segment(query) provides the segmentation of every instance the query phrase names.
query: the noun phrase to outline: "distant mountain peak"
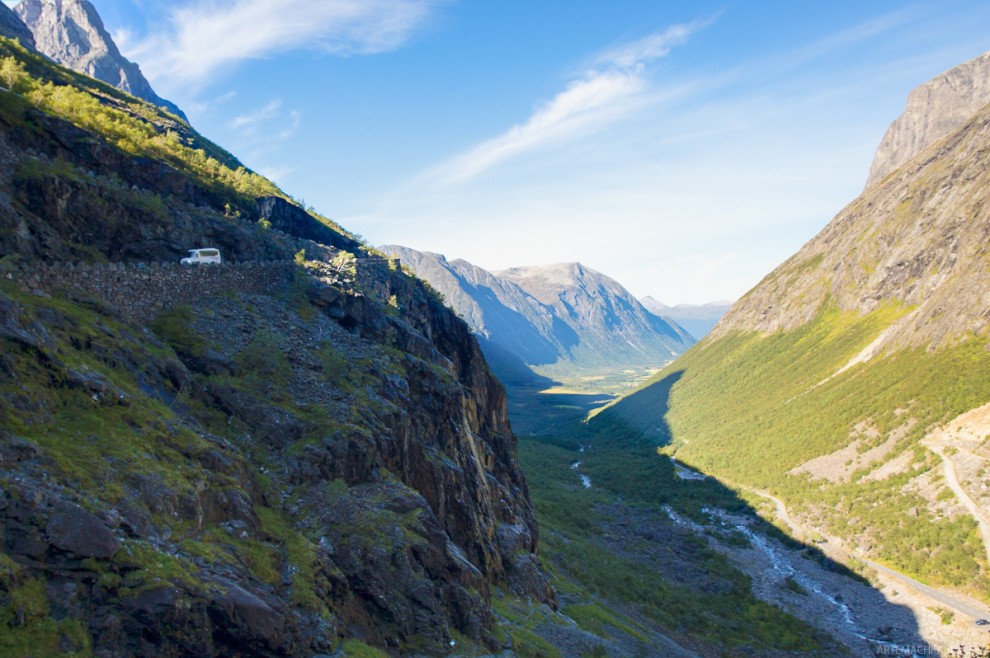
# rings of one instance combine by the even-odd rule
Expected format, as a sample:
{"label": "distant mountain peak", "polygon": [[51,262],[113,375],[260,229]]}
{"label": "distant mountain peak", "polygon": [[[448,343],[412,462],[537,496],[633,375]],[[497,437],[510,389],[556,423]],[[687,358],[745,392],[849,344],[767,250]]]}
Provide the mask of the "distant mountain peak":
{"label": "distant mountain peak", "polygon": [[551,264],[513,267],[496,273],[498,275],[537,278],[563,285],[569,284],[575,280],[588,274],[600,274],[600,273],[577,262],[564,262]]}
{"label": "distant mountain peak", "polygon": [[33,35],[36,49],[64,66],[97,79],[167,110],[186,121],[186,116],[176,105],[158,96],[137,65],[124,57],[107,31],[95,7],[87,0],[23,0],[13,9]]}
{"label": "distant mountain peak", "polygon": [[621,296],[632,297],[617,281],[598,271],[577,262],[569,262],[543,265],[513,267],[494,274],[498,277],[514,282],[543,303],[552,305],[559,302],[562,294],[579,290],[587,291],[597,289]]}
{"label": "distant mountain peak", "polygon": [[620,284],[606,275],[577,262],[518,267],[492,273],[461,259],[447,260],[443,255],[386,245],[381,251],[399,256],[404,264],[442,293],[447,301],[472,328],[500,376],[518,379],[533,376],[528,367],[550,366],[556,368],[577,369],[642,365],[660,365],[685,351],[695,340],[674,321],[652,315]]}
{"label": "distant mountain peak", "polygon": [[651,296],[647,296],[639,300],[647,310],[661,318],[674,322],[689,332],[694,338],[699,340],[705,337],[716,325],[732,306],[733,302],[720,300],[703,304],[679,304],[670,306],[658,301]]}
{"label": "distant mountain peak", "polygon": [[639,300],[648,310],[657,314],[670,308],[672,308],[651,296],[645,296]]}

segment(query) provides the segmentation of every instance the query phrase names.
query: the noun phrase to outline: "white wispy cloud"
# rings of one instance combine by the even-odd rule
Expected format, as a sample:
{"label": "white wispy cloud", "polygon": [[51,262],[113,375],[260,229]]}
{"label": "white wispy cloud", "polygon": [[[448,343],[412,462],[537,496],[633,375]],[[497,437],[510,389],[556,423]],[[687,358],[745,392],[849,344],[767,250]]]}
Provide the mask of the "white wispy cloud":
{"label": "white wispy cloud", "polygon": [[515,126],[503,135],[480,144],[466,153],[441,165],[432,175],[444,182],[455,183],[472,178],[503,161],[536,148],[567,140],[605,122],[626,110],[622,102],[632,98],[643,88],[643,82],[638,76],[627,72],[607,71],[573,83],[553,99],[538,108],[524,124]]}
{"label": "white wispy cloud", "polygon": [[191,99],[183,101],[183,107],[188,116],[200,117],[210,113],[224,111],[224,106],[230,102],[237,98],[237,91],[231,90],[217,96],[203,99]]}
{"label": "white wispy cloud", "polygon": [[599,64],[629,69],[639,68],[645,64],[668,55],[672,48],[686,42],[690,35],[706,23],[695,22],[690,24],[678,24],[670,27],[665,32],[652,34],[643,39],[622,45],[602,53],[597,59]]}
{"label": "white wispy cloud", "polygon": [[279,115],[282,105],[281,99],[274,99],[260,109],[250,113],[237,116],[232,119],[230,123],[230,127],[236,130],[246,132],[255,130],[259,125],[272,119]]}
{"label": "white wispy cloud", "polygon": [[258,169],[258,173],[267,178],[274,181],[279,184],[284,184],[284,181],[293,173],[298,170],[298,167],[286,165],[282,165],[280,166],[263,166]]}
{"label": "white wispy cloud", "polygon": [[228,128],[233,132],[240,147],[255,153],[265,152],[297,134],[302,122],[302,113],[297,110],[284,111],[282,99],[273,99],[263,106],[253,111],[233,117],[228,124]]}
{"label": "white wispy cloud", "polygon": [[590,66],[580,72],[566,88],[550,100],[538,105],[528,120],[511,128],[501,135],[483,142],[427,172],[425,178],[444,184],[456,184],[473,178],[498,164],[527,152],[564,143],[596,131],[629,113],[643,102],[642,93],[647,87],[645,72],[647,65],[667,55],[673,47],[684,43],[702,24],[677,24],[662,32],[613,48],[594,58]]}
{"label": "white wispy cloud", "polygon": [[170,9],[166,26],[138,43],[131,37],[124,38],[128,56],[140,62],[144,71],[153,81],[171,85],[203,82],[220,69],[248,59],[256,59],[294,50],[318,50],[343,56],[384,52],[400,47],[425,23],[435,5],[442,0],[251,0],[218,3],[214,0],[191,0]]}

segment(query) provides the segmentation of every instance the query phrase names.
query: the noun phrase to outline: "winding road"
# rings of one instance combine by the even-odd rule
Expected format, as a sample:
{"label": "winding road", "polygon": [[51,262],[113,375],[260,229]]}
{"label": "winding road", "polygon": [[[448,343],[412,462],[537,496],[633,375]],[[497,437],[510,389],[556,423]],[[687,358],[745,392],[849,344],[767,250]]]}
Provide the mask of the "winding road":
{"label": "winding road", "polygon": [[941,446],[928,443],[926,447],[940,457],[943,463],[945,477],[948,484],[959,500],[967,509],[977,522],[980,530],[987,555],[988,563],[990,563],[990,518],[987,514],[970,496],[962,486],[958,478],[954,462],[950,456],[946,455]]}
{"label": "winding road", "polygon": [[[820,550],[841,563],[848,563],[850,557],[854,558],[912,590],[917,594],[975,620],[990,617],[990,609],[980,602],[958,594],[945,592],[926,585],[895,570],[873,561],[857,552],[844,547],[834,538],[826,537],[825,543],[816,543]],[[744,490],[750,492],[773,502],[778,517],[789,527],[796,538],[805,539],[810,533],[790,516],[785,503],[780,499],[766,491],[735,485]]]}

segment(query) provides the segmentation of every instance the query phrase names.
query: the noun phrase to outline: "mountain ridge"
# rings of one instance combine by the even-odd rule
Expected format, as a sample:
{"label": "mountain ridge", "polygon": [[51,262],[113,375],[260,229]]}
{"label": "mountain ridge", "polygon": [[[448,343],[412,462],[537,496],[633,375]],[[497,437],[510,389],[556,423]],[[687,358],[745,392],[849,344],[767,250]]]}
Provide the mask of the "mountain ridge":
{"label": "mountain ridge", "polygon": [[[556,596],[537,560],[538,525],[519,464],[505,396],[468,329],[423,283],[391,267],[342,229],[293,203],[275,186],[162,110],[0,38],[0,55],[13,93],[0,91],[0,419],[0,655],[168,655],[281,657],[328,654],[365,641],[393,653],[450,652],[451,642],[495,649],[492,592],[506,591],[555,608]],[[226,262],[215,270],[182,269],[176,261],[187,248],[207,244],[221,248]],[[115,286],[140,292],[152,322],[135,321]],[[243,286],[238,281],[257,274],[266,280]]]}
{"label": "mountain ridge", "polygon": [[[647,364],[658,365],[679,353],[693,340],[684,331],[649,313],[620,284],[596,271],[579,264],[522,268],[493,273],[460,259],[448,260],[441,255],[388,244],[380,248],[385,253],[396,255],[418,275],[434,286],[477,333],[501,374],[515,380],[526,379],[526,367],[585,368]],[[544,279],[532,278],[533,273],[542,273]],[[554,284],[548,287],[548,275]]]}
{"label": "mountain ridge", "polygon": [[985,53],[947,71],[911,91],[908,97],[904,113],[891,124],[877,149],[866,184],[867,188],[878,182],[933,144],[960,127],[990,100],[990,53]]}
{"label": "mountain ridge", "polygon": [[394,245],[379,248],[385,253],[397,256],[418,275],[443,293],[446,299],[479,335],[490,341],[496,333],[501,337],[500,342],[511,352],[519,355],[524,361],[538,365],[548,363],[564,348],[554,335],[554,318],[551,310],[517,286],[500,279],[493,274],[462,259],[448,260],[443,255],[430,252],[422,252]]}
{"label": "mountain ridge", "polygon": [[669,318],[688,331],[697,341],[709,333],[717,323],[731,307],[734,302],[721,300],[702,304],[678,304],[670,307],[650,296],[639,299],[645,308],[657,316],[664,318]]}
{"label": "mountain ridge", "polygon": [[497,276],[513,282],[545,304],[555,309],[560,317],[585,324],[589,329],[580,347],[604,360],[615,360],[609,353],[616,350],[614,342],[618,337],[629,346],[626,359],[661,356],[673,357],[694,340],[683,330],[648,312],[636,298],[612,278],[580,263],[559,263],[550,265],[516,267],[498,272]]}
{"label": "mountain ridge", "polygon": [[17,14],[5,4],[0,1],[0,36],[4,36],[16,39],[25,46],[31,49],[35,49],[35,44],[33,35],[30,30],[23,22]]}
{"label": "mountain ridge", "polygon": [[[908,306],[912,309],[875,347],[936,347],[948,345],[970,332],[983,335],[990,327],[990,320],[973,314],[972,309],[985,308],[985,291],[990,289],[990,276],[980,264],[986,257],[989,228],[981,197],[989,182],[990,150],[982,145],[990,133],[990,108],[984,108],[961,128],[947,136],[849,205],[820,233],[740,300],[710,335],[716,339],[738,330],[756,330],[766,333],[793,329],[812,320],[827,298],[841,310],[867,314],[888,302]],[[877,224],[876,217],[884,217],[884,225]]]}

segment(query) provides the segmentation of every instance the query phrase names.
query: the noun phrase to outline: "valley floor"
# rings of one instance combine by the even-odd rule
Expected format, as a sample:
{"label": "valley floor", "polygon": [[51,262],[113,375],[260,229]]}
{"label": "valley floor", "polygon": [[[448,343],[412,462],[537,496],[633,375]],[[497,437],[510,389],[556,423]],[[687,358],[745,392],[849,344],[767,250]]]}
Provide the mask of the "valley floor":
{"label": "valley floor", "polygon": [[[624,438],[595,436],[579,421],[609,396],[587,383],[578,390],[568,386],[545,392],[510,390],[510,410],[523,411],[520,455],[540,518],[542,559],[552,574],[562,602],[559,615],[544,611],[541,622],[529,628],[549,646],[540,656],[795,656],[949,655],[953,647],[986,645],[988,633],[974,621],[990,615],[982,604],[957,594],[936,590],[856,554],[792,518],[783,502],[766,493],[735,490],[674,460],[657,455],[653,447],[624,442]],[[669,598],[665,606],[631,585],[638,577],[656,589],[659,599]]]}

